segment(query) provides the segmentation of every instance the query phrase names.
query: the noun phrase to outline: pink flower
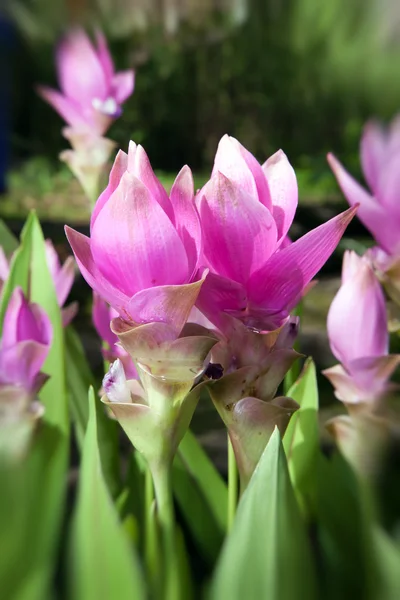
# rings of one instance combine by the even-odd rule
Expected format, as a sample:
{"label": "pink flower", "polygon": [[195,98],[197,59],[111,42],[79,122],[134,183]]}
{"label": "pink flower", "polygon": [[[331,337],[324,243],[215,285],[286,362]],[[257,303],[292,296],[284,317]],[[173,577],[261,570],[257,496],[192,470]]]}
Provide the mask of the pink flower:
{"label": "pink flower", "polygon": [[134,71],[131,70],[115,73],[113,62],[104,36],[100,32],[96,32],[96,47],[82,29],[75,29],[67,34],[58,47],[56,57],[58,76],[61,93],[48,87],[39,87],[39,93],[60,115],[68,125],[79,130],[89,130],[102,136],[114,120],[121,114],[121,104],[132,94],[134,87]]}
{"label": "pink flower", "polygon": [[1,402],[1,391],[4,387],[15,386],[29,394],[35,394],[44,382],[43,375],[39,372],[49,352],[52,336],[52,329],[50,321],[44,311],[36,304],[30,304],[25,298],[21,289],[17,287],[11,296],[4,319],[3,331],[0,343],[0,404]]}
{"label": "pink flower", "polygon": [[[68,257],[62,266],[61,265],[56,251],[50,239],[45,241],[45,246],[46,260],[48,268],[54,284],[58,304],[62,309],[67,299],[74,281],[75,273],[75,262],[72,256]],[[0,292],[2,288],[2,285],[9,276],[10,268],[9,262],[0,246]],[[67,326],[76,314],[78,308],[76,303],[72,303],[61,311],[62,315],[63,326]]]}
{"label": "pink flower", "polygon": [[400,361],[400,356],[388,356],[389,342],[385,301],[382,289],[367,258],[358,256],[355,252],[347,251],[344,256],[342,274],[342,284],[330,307],[327,324],[329,339],[332,351],[341,364],[323,371],[335,388],[336,397],[348,404],[365,402],[374,403],[389,389],[388,379]]}
{"label": "pink flower", "polygon": [[181,330],[195,301],[202,282],[191,283],[196,277],[201,249],[201,229],[194,202],[193,178],[189,168],[184,166],[176,178],[169,197],[153,172],[148,158],[143,148],[131,142],[128,155],[120,151],[112,167],[108,186],[98,199],[92,214],[89,238],[66,226],[66,233],[82,274],[91,287],[124,318],[135,323],[166,322],[178,332]]}
{"label": "pink flower", "polygon": [[400,117],[397,117],[388,129],[384,129],[379,123],[369,122],[365,127],[360,146],[362,168],[366,181],[370,187],[371,193],[365,190],[344,168],[332,154],[328,154],[328,160],[345,197],[351,206],[359,203],[358,217],[369,230],[381,248],[390,256],[400,257],[400,205],[398,201],[400,193]]}
{"label": "pink flower", "polygon": [[278,328],[298,301],[306,287],[335,249],[356,209],[346,211],[292,243],[288,240],[287,235],[296,211],[298,196],[297,184],[294,171],[283,152],[279,151],[267,160],[263,167],[236,139],[224,136],[219,143],[211,179],[198,194],[198,208],[203,232],[204,262],[210,271],[198,299],[198,306],[203,313],[218,326],[218,315],[222,310],[240,319],[250,327],[261,330]]}
{"label": "pink flower", "polygon": [[102,349],[102,353],[105,360],[112,363],[119,358],[123,366],[124,371],[128,379],[138,379],[136,368],[132,359],[119,343],[118,337],[111,331],[110,324],[112,319],[117,317],[118,313],[103,300],[94,292],[93,297],[92,317],[97,333],[107,347]]}

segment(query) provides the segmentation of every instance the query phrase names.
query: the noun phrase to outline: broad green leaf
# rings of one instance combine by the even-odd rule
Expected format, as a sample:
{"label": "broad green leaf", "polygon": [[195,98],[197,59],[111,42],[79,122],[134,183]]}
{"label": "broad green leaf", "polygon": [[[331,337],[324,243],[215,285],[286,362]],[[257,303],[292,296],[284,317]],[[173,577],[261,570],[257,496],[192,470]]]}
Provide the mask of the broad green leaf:
{"label": "broad green leaf", "polygon": [[[24,576],[22,580],[20,570],[14,572],[14,577],[19,580],[14,587],[15,591],[13,598],[33,600],[45,598],[49,592],[49,587],[52,583],[57,556],[58,540],[63,515],[69,442],[69,425],[66,396],[63,334],[60,309],[57,302],[54,286],[46,262],[44,241],[40,225],[33,212],[29,217],[21,235],[21,245],[14,255],[11,267],[11,272],[3,293],[1,309],[1,317],[4,313],[8,300],[15,286],[20,285],[33,301],[39,303],[46,311],[52,323],[53,329],[53,342],[43,369],[50,377],[40,393],[40,399],[45,408],[45,413],[31,446],[27,460],[15,468],[16,478],[23,477],[31,483],[26,496],[29,502],[24,504],[23,499],[15,498],[15,510],[20,512],[22,521],[28,521],[29,526],[21,539],[16,538],[15,549],[17,553],[13,558],[15,565],[24,565]],[[7,519],[7,513],[0,512],[0,530],[3,530],[3,520]],[[30,557],[24,561],[27,538]],[[25,582],[29,587],[29,592],[21,587]],[[8,576],[13,576],[12,570]]]}
{"label": "broad green leaf", "polygon": [[10,256],[18,247],[18,240],[6,225],[2,219],[0,219],[0,245],[3,249],[6,256]]}
{"label": "broad green leaf", "polygon": [[[69,405],[79,449],[82,447],[88,420],[89,410],[87,391],[91,385],[96,389],[96,382],[89,366],[79,338],[73,327],[69,326],[65,331],[66,347],[66,369]],[[119,469],[118,440],[119,427],[117,422],[107,416],[105,409],[101,407],[97,412],[97,422],[100,453],[103,472],[113,498],[119,493],[121,485]]]}
{"label": "broad green leaf", "polygon": [[300,405],[300,409],[293,414],[283,438],[283,443],[287,457],[292,484],[298,496],[307,502],[315,496],[315,487],[316,465],[319,452],[318,407],[318,391],[315,365],[312,359],[308,359],[300,377],[290,389],[287,395],[292,398]]}
{"label": "broad green leaf", "polygon": [[202,555],[212,563],[215,559],[221,546],[227,526],[227,488],[224,481],[193,434],[189,430],[180,444],[173,468],[173,485],[174,493],[181,511]]}
{"label": "broad green leaf", "polygon": [[70,597],[74,600],[99,600],[99,598],[125,600],[139,600],[146,597],[140,565],[134,547],[130,545],[119,519],[118,514],[110,496],[102,473],[100,457],[96,413],[97,409],[93,388],[89,393],[89,420],[83,449],[77,501],[74,517],[69,558],[71,570],[71,582]]}
{"label": "broad green leaf", "polygon": [[316,586],[309,541],[291,485],[285,456],[280,439],[279,432],[275,429],[245,492],[239,504],[233,527],[225,542],[212,584],[210,596],[212,600],[243,600],[243,598],[281,600],[312,600],[316,594]]}

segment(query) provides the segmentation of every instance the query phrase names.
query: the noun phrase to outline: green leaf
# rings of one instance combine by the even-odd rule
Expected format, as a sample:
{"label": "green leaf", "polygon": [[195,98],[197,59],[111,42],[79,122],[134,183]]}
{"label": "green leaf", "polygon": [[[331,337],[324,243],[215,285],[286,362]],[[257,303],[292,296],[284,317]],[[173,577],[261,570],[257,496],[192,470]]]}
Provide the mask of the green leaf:
{"label": "green leaf", "polygon": [[0,219],[0,245],[3,249],[4,252],[7,257],[11,255],[18,247],[18,240],[6,225],[2,219]]}
{"label": "green leaf", "polygon": [[[20,513],[21,520],[29,524],[14,548],[16,553],[13,557],[14,565],[24,565],[24,578],[21,579],[20,570],[9,572],[10,585],[14,590],[15,598],[42,599],[48,595],[48,589],[52,582],[57,557],[58,537],[63,516],[69,443],[69,425],[65,379],[64,348],[61,314],[57,301],[54,286],[47,265],[43,235],[37,217],[32,213],[29,217],[21,235],[21,244],[13,258],[10,275],[4,289],[0,311],[2,318],[11,294],[15,286],[20,285],[33,302],[39,303],[49,316],[53,329],[53,339],[51,348],[43,368],[50,378],[40,393],[40,399],[45,408],[45,413],[37,434],[34,438],[26,461],[15,467],[16,483],[22,478],[27,480],[27,489],[22,500],[13,491],[15,485],[10,485],[10,495],[6,502],[14,502],[16,511]],[[0,529],[8,525],[2,521],[7,519],[7,512],[0,512]],[[23,559],[29,538],[29,559]],[[29,595],[22,587],[25,582],[29,587]],[[16,581],[12,581],[13,575]]]}
{"label": "green leaf", "polygon": [[379,600],[398,600],[400,597],[400,545],[389,538],[385,531],[375,526],[373,531],[373,535],[375,550],[375,554],[378,564],[379,596]]}
{"label": "green leaf", "polygon": [[220,549],[227,526],[227,488],[224,481],[193,434],[189,430],[180,444],[173,468],[173,490],[181,511],[202,555],[212,563],[216,558]]}
{"label": "green leaf", "polygon": [[300,409],[292,416],[284,436],[283,442],[288,462],[289,470],[293,486],[298,497],[301,501],[312,502],[315,495],[316,467],[319,453],[318,402],[318,391],[315,365],[312,359],[308,359],[300,377],[288,392],[288,396],[292,398],[300,405]]}
{"label": "green leaf", "polygon": [[279,432],[275,429],[245,492],[239,504],[233,527],[225,542],[211,588],[211,599],[241,600],[245,598],[283,600],[312,600],[316,594],[316,586],[309,541],[291,485],[285,455],[280,441]]}
{"label": "green leaf", "polygon": [[93,388],[89,393],[89,420],[83,450],[77,501],[74,517],[70,551],[69,557],[72,581],[70,597],[76,600],[98,600],[102,598],[124,600],[139,600],[146,597],[140,565],[133,546],[130,545],[119,519],[118,514],[110,496],[102,473],[100,457],[96,413],[97,409]]}
{"label": "green leaf", "polygon": [[[78,446],[81,450],[87,426],[89,412],[89,408],[87,396],[87,391],[91,385],[96,389],[97,385],[88,363],[79,338],[73,327],[69,326],[65,331],[66,345],[66,368],[69,404],[71,415],[74,425]],[[119,469],[118,439],[119,429],[118,423],[107,416],[105,409],[97,410],[97,422],[100,453],[103,472],[113,498],[120,492],[121,484]]]}

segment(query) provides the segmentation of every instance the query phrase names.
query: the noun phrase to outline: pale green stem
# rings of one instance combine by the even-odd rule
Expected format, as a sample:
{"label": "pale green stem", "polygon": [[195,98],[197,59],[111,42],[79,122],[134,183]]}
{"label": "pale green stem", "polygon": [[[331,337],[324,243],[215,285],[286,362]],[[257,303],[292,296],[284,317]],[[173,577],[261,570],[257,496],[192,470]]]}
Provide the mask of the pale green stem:
{"label": "pale green stem", "polygon": [[227,520],[228,532],[232,527],[236,512],[237,503],[238,497],[238,472],[236,460],[234,453],[233,447],[230,439],[228,434],[228,508],[227,506],[228,516]]}
{"label": "pale green stem", "polygon": [[157,533],[155,515],[155,504],[153,482],[151,471],[147,465],[145,473],[145,513],[144,517],[145,529],[145,538],[144,542],[145,548],[145,562],[149,579],[154,596],[159,598],[161,581],[160,571],[160,567],[157,549]]}
{"label": "pale green stem", "polygon": [[181,598],[179,564],[176,540],[175,523],[172,489],[172,465],[168,464],[159,465],[152,470],[156,498],[158,522],[162,536],[164,555],[164,600],[178,600]]}

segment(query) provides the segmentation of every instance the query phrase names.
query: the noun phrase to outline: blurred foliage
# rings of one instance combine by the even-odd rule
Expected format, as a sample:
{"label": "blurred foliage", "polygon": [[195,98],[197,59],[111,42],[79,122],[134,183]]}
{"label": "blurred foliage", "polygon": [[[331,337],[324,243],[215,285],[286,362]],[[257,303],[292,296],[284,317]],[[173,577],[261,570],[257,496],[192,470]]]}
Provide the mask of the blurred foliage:
{"label": "blurred foliage", "polygon": [[[78,5],[89,6],[90,26],[102,25],[109,37],[112,51],[118,68],[133,66],[137,69],[136,91],[125,107],[124,113],[109,132],[121,147],[126,147],[129,137],[144,145],[156,167],[168,170],[178,170],[185,162],[195,169],[209,168],[219,139],[226,131],[236,137],[262,160],[282,146],[296,166],[307,167],[308,156],[315,156],[325,166],[323,155],[331,149],[350,158],[350,167],[357,166],[358,141],[362,124],[372,115],[389,118],[399,105],[400,83],[396,72],[400,50],[388,28],[391,14],[395,17],[396,5],[384,0],[386,12],[378,0],[331,0],[327,3],[314,0],[247,0],[247,18],[243,21],[222,10],[209,11],[200,21],[184,21],[173,36],[156,20],[147,27],[115,28],[122,11],[134,10],[135,3],[120,0],[116,5],[114,19],[107,18],[108,2],[92,3],[68,2],[72,19]],[[60,134],[60,119],[35,94],[33,87],[38,82],[56,85],[52,51],[55,41],[65,27],[65,2],[44,0],[18,0],[13,12],[23,34],[16,59],[14,89],[14,156],[46,154],[54,159],[65,144]],[[132,24],[132,14],[126,11],[126,20]]]}

